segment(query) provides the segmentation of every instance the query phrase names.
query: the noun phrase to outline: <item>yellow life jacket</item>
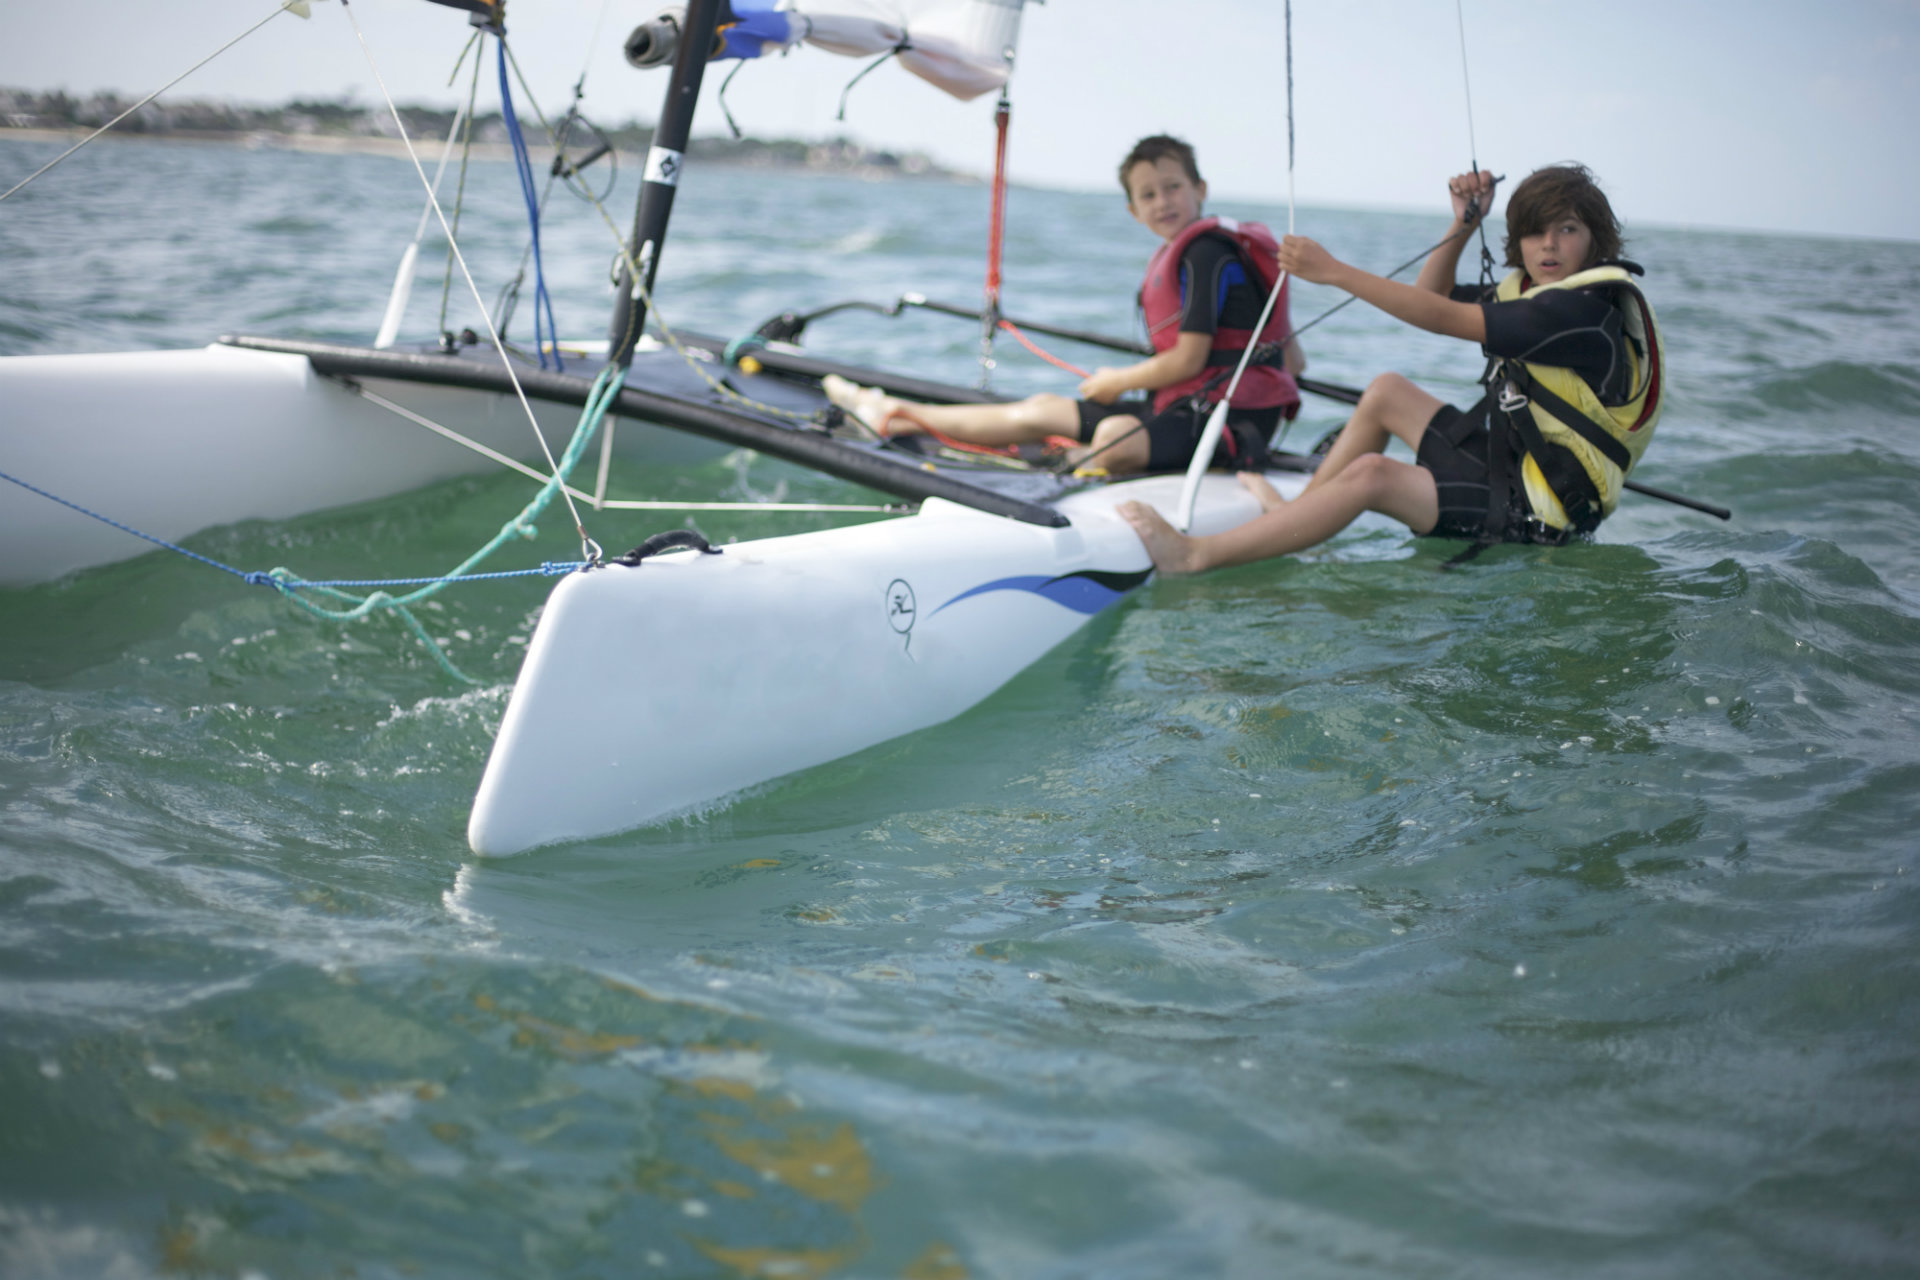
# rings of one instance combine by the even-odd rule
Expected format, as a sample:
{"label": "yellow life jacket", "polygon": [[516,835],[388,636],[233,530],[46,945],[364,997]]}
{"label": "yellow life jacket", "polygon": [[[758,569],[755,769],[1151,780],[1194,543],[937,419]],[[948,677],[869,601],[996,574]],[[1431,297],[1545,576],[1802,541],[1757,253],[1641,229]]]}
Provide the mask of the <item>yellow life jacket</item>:
{"label": "yellow life jacket", "polygon": [[1660,415],[1664,397],[1664,351],[1651,308],[1627,269],[1610,263],[1578,272],[1563,280],[1522,289],[1522,272],[1511,272],[1497,287],[1496,300],[1504,302],[1534,297],[1553,289],[1585,289],[1606,293],[1623,318],[1629,369],[1630,397],[1620,405],[1603,405],[1594,389],[1576,372],[1563,367],[1510,360],[1500,361],[1489,377],[1489,388],[1498,409],[1506,409],[1526,448],[1520,475],[1533,517],[1553,529],[1586,532],[1615,510],[1625,477],[1644,453]]}

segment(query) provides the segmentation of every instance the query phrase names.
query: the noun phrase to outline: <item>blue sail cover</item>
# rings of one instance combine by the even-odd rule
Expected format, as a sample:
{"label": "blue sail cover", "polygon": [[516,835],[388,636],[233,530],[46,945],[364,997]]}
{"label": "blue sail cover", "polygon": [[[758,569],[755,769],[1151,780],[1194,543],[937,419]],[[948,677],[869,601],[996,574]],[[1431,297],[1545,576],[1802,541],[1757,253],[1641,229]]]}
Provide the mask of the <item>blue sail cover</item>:
{"label": "blue sail cover", "polygon": [[781,0],[732,0],[731,8],[738,21],[722,30],[723,46],[716,59],[750,59],[782,51],[799,41],[804,32],[796,36],[790,14],[782,11]]}
{"label": "blue sail cover", "polygon": [[718,58],[750,59],[784,51],[802,43],[846,56],[870,57],[896,51],[903,67],[963,101],[1002,87],[1011,71],[1024,0],[731,0],[736,21],[723,27]]}

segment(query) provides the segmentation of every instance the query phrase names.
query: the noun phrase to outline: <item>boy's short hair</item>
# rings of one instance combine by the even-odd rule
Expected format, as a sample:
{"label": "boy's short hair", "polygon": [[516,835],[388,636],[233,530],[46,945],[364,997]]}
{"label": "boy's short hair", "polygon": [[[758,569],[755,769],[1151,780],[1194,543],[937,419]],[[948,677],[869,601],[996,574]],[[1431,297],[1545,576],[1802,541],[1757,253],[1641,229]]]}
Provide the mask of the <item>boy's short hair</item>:
{"label": "boy's short hair", "polygon": [[1537,169],[1519,184],[1509,199],[1506,210],[1507,231],[1505,241],[1506,266],[1518,268],[1525,267],[1519,244],[1522,238],[1543,232],[1552,222],[1571,213],[1587,226],[1593,238],[1588,262],[1581,264],[1581,269],[1619,258],[1624,246],[1620,227],[1608,200],[1589,171],[1582,165],[1572,162]]}
{"label": "boy's short hair", "polygon": [[1167,135],[1151,135],[1138,141],[1120,165],[1118,175],[1121,187],[1131,203],[1132,193],[1128,183],[1128,176],[1132,168],[1141,163],[1154,164],[1163,159],[1174,159],[1180,164],[1189,180],[1197,186],[1202,182],[1197,166],[1194,149],[1183,140]]}

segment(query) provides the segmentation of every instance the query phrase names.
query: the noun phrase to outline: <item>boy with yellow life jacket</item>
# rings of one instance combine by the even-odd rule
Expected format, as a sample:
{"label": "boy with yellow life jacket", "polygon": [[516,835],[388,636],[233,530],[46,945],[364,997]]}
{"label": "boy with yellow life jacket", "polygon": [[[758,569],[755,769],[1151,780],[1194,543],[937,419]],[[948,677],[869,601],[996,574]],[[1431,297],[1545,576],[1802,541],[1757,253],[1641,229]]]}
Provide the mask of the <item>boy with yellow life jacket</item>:
{"label": "boy with yellow life jacket", "polygon": [[[969,444],[1005,445],[1065,436],[1080,441],[1079,457],[1097,453],[1097,464],[1112,473],[1185,469],[1229,373],[1250,341],[1282,351],[1281,363],[1251,365],[1234,396],[1213,464],[1243,469],[1265,465],[1267,443],[1280,421],[1297,413],[1300,393],[1293,376],[1305,369],[1305,358],[1291,333],[1285,283],[1266,326],[1257,336],[1252,331],[1279,276],[1277,243],[1264,225],[1201,216],[1207,189],[1190,146],[1177,138],[1155,134],[1138,142],[1118,169],[1130,214],[1164,241],[1149,263],[1140,298],[1154,355],[1128,367],[1098,369],[1079,385],[1080,400],[1047,393],[1004,404],[934,406],[900,400],[830,375],[822,384],[830,399],[884,435],[931,431]],[[1133,392],[1152,392],[1150,403],[1123,396]]]}
{"label": "boy with yellow life jacket", "polygon": [[[1619,260],[1620,230],[1605,196],[1583,166],[1562,164],[1535,171],[1516,190],[1507,208],[1506,262],[1515,269],[1485,298],[1479,288],[1456,288],[1453,277],[1466,237],[1492,202],[1494,178],[1487,170],[1451,179],[1454,224],[1413,285],[1392,282],[1341,262],[1312,240],[1290,235],[1281,247],[1281,265],[1305,280],[1340,287],[1419,328],[1480,343],[1489,357],[1486,396],[1464,414],[1394,373],[1374,379],[1300,498],[1285,503],[1260,477],[1241,476],[1267,510],[1255,520],[1212,538],[1185,538],[1142,503],[1119,507],[1163,572],[1192,572],[1291,553],[1326,540],[1368,509],[1393,516],[1420,534],[1483,540],[1556,542],[1589,531],[1614,510],[1626,475],[1644,452],[1659,416],[1664,390],[1663,352],[1651,309],[1634,281],[1641,268]],[[1389,439],[1400,438],[1416,453],[1411,465],[1383,456]]]}

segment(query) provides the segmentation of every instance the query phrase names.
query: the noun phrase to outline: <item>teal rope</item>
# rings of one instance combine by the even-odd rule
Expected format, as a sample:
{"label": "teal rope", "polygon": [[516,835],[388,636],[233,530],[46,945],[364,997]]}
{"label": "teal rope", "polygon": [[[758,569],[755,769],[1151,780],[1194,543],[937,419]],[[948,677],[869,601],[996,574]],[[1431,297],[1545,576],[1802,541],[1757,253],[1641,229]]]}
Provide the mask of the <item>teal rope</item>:
{"label": "teal rope", "polygon": [[724,349],[722,363],[727,367],[736,367],[742,355],[749,349],[766,346],[766,340],[757,333],[734,338]]}
{"label": "teal rope", "polygon": [[548,561],[535,568],[454,575],[443,575],[388,579],[312,580],[290,578],[284,581],[276,580],[269,575],[251,575],[265,579],[264,585],[278,587],[289,586],[299,589],[314,588],[414,586],[433,583],[467,583],[533,576],[561,576],[591,565],[586,561]]}
{"label": "teal rope", "polygon": [[[343,623],[361,620],[379,610],[390,610],[401,617],[449,675],[466,684],[479,684],[453,665],[411,611],[412,607],[467,576],[468,572],[513,538],[533,539],[538,533],[533,522],[557,495],[597,431],[624,384],[626,369],[609,364],[597,378],[575,431],[555,470],[532,501],[519,513],[503,525],[495,537],[449,573],[399,597],[379,589],[363,598],[329,585],[304,581],[285,568],[276,567],[267,576],[286,598],[316,618]],[[311,592],[351,606],[343,609],[330,608],[298,593]]]}

